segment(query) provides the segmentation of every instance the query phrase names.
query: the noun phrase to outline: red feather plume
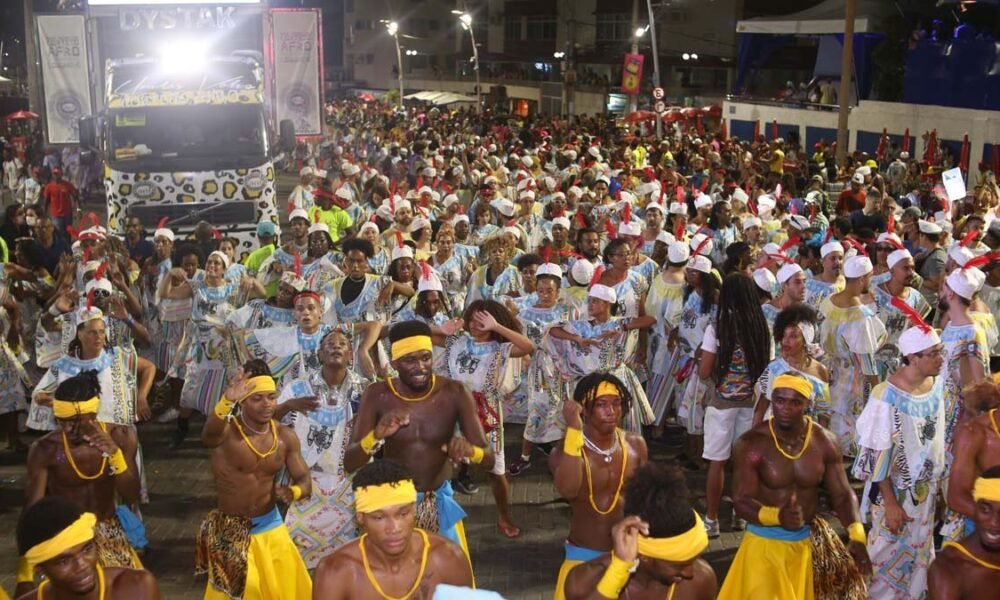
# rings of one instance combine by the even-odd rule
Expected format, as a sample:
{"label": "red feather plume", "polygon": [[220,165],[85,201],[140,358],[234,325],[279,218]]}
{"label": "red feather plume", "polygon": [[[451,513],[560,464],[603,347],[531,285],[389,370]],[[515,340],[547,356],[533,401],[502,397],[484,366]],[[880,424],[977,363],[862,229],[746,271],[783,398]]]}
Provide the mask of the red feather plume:
{"label": "red feather plume", "polygon": [[404,245],[404,239],[402,233],[398,230],[394,231],[396,243],[398,248],[402,248]]}
{"label": "red feather plume", "polygon": [[748,199],[747,206],[751,213],[756,217],[760,216],[759,215],[756,201],[752,197]]}
{"label": "red feather plume", "polygon": [[675,198],[677,202],[681,203],[685,203],[686,199],[686,195],[683,187],[678,185],[675,189]]}
{"label": "red feather plume", "polygon": [[665,195],[666,186],[666,182],[661,180],[660,185],[660,191],[657,202],[662,205],[663,203],[663,199]]}
{"label": "red feather plume", "polygon": [[591,279],[589,287],[591,287],[599,282],[605,270],[604,265],[597,266]]}
{"label": "red feather plume", "polygon": [[104,260],[98,267],[95,273],[94,278],[96,280],[104,279],[108,266],[108,262]]}
{"label": "red feather plume", "polygon": [[852,238],[846,238],[843,242],[848,244],[848,245],[857,249],[858,253],[864,256],[869,256],[868,252],[864,246],[856,240]]}
{"label": "red feather plume", "polygon": [[221,240],[223,236],[222,235],[221,233],[217,228],[213,227],[212,230],[213,238],[216,240]]}
{"label": "red feather plume", "polygon": [[793,236],[783,244],[780,247],[781,252],[784,253],[790,249],[798,245],[801,241],[798,236]]}
{"label": "red feather plume", "polygon": [[624,223],[631,223],[632,217],[632,208],[631,204],[624,204],[622,211],[622,219]]}
{"label": "red feather plume", "polygon": [[89,212],[84,216],[84,220],[89,220],[94,228],[100,226],[99,218],[95,212]]}
{"label": "red feather plume", "polygon": [[552,254],[552,246],[544,246],[538,251],[544,263],[550,263]]}
{"label": "red feather plume", "polygon": [[896,223],[895,214],[894,212],[889,214],[887,218],[887,233],[895,233],[895,229]]}
{"label": "red feather plume", "polygon": [[297,277],[301,277],[302,269],[302,258],[300,252],[296,251],[294,255],[294,272]]}
{"label": "red feather plume", "polygon": [[682,242],[684,238],[684,231],[685,225],[682,220],[678,220],[676,224],[675,229],[674,235],[676,240]]}
{"label": "red feather plume", "polygon": [[999,260],[1000,260],[1000,252],[993,252],[976,257],[968,261],[962,268],[964,270],[975,267],[978,268]]}
{"label": "red feather plume", "polygon": [[163,217],[163,219],[162,217],[157,226],[157,228],[164,228],[171,218],[167,216]]}
{"label": "red feather plume", "polygon": [[416,180],[415,187],[415,188],[419,190],[423,185],[424,180],[422,176],[418,176]]}
{"label": "red feather plume", "polygon": [[779,264],[784,263],[793,263],[794,261],[793,259],[784,254],[767,253],[767,256],[774,262]]}
{"label": "red feather plume", "polygon": [[968,248],[971,243],[977,239],[979,232],[977,229],[971,229],[962,239],[959,243],[961,247]]}
{"label": "red feather plume", "polygon": [[809,215],[810,221],[812,221],[816,218],[817,208],[816,204],[811,204],[809,208]]}
{"label": "red feather plume", "polygon": [[93,304],[95,293],[97,288],[92,288],[87,294],[86,299],[87,297],[86,308],[89,312],[93,308]]}
{"label": "red feather plume", "polygon": [[83,250],[82,260],[83,264],[85,264],[89,261],[92,249],[92,248],[89,247]]}
{"label": "red feather plume", "polygon": [[66,230],[68,234],[69,234],[71,239],[75,241],[79,236],[79,234],[75,228],[71,225],[67,225]]}
{"label": "red feather plume", "polygon": [[827,231],[824,237],[823,244],[827,243],[831,240],[833,232],[833,228],[832,227],[828,227]]}
{"label": "red feather plume", "polygon": [[700,255],[702,250],[706,247],[708,243],[712,241],[712,238],[706,236],[698,246],[697,246],[691,256],[695,256]]}
{"label": "red feather plume", "polygon": [[925,332],[930,332],[932,329],[930,325],[926,323],[920,314],[913,308],[900,298],[893,296],[890,303],[898,310],[904,314],[914,326],[918,327]]}
{"label": "red feather plume", "polygon": [[709,179],[706,177],[702,179],[702,182],[699,188],[700,193],[701,192],[705,192],[709,185]]}
{"label": "red feather plume", "polygon": [[422,259],[419,264],[421,271],[421,279],[426,280],[431,280],[432,277],[431,273],[431,269],[427,262]]}
{"label": "red feather plume", "polygon": [[616,231],[614,226],[611,221],[605,221],[605,231],[607,232],[609,239],[616,239]]}
{"label": "red feather plume", "polygon": [[587,227],[586,219],[582,213],[579,212],[575,215],[579,230]]}

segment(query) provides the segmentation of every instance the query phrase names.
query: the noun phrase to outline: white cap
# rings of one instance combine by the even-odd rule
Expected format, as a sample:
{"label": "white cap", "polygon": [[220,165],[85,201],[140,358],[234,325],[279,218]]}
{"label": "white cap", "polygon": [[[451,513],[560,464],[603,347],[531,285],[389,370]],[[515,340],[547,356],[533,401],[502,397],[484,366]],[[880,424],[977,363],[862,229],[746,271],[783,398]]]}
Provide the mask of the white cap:
{"label": "white cap", "polygon": [[666,231],[660,231],[657,235],[655,241],[664,243],[668,245],[673,244],[676,240],[673,234]]}
{"label": "white cap", "polygon": [[167,239],[172,242],[175,240],[175,235],[173,231],[169,229],[165,228],[159,228],[154,231],[154,240],[158,237],[163,237]]}
{"label": "white cap", "polygon": [[391,256],[391,260],[394,261],[401,258],[413,258],[414,256],[413,249],[409,246],[404,244],[403,246],[394,246],[392,250]]}
{"label": "white cap", "polygon": [[529,199],[535,201],[536,195],[534,191],[527,190],[521,192],[518,199],[523,200]]}
{"label": "white cap", "polygon": [[738,202],[747,203],[749,199],[749,197],[746,192],[742,189],[737,187],[733,191],[731,195],[731,199]]}
{"label": "white cap", "polygon": [[911,355],[941,344],[941,340],[937,333],[931,328],[923,328],[919,326],[914,326],[905,330],[900,336],[898,340],[898,344],[900,351],[903,356]]}
{"label": "white cap", "polygon": [[315,173],[314,168],[307,166],[304,167],[299,170],[299,177],[309,176],[313,176]]}
{"label": "white cap", "polygon": [[834,240],[829,242],[828,242],[821,247],[821,258],[824,258],[830,254],[834,252],[839,252],[844,255],[844,250],[843,245],[838,241]]}
{"label": "white cap", "polygon": [[206,263],[209,257],[210,258],[214,256],[218,257],[227,269],[230,265],[230,260],[228,256],[224,253],[217,250],[210,253],[206,258]]}
{"label": "white cap", "polygon": [[552,276],[562,279],[563,274],[562,268],[558,264],[552,263],[545,263],[538,266],[536,273],[536,277],[545,275]]}
{"label": "white cap", "polygon": [[940,234],[944,231],[940,226],[935,223],[921,219],[918,222],[918,227],[920,232],[926,234]]}
{"label": "white cap", "polygon": [[680,241],[675,241],[668,246],[668,261],[675,264],[687,262],[690,259],[691,250],[687,245]]}
{"label": "white cap", "polygon": [[443,199],[442,205],[446,208],[451,205],[459,202],[457,195],[453,194],[447,194]]}
{"label": "white cap", "polygon": [[712,263],[708,258],[702,255],[691,257],[686,267],[706,274],[711,272],[712,268]]}
{"label": "white cap", "polygon": [[489,203],[494,208],[501,214],[505,216],[510,217],[514,215],[516,208],[513,202],[503,197],[497,197]]}
{"label": "white cap", "polygon": [[561,226],[568,230],[571,229],[571,222],[567,217],[561,216],[553,219],[552,222],[553,227],[557,226]]}
{"label": "white cap", "polygon": [[588,148],[587,153],[591,156],[596,159],[600,159],[601,155],[600,151],[597,147],[593,146],[592,146]]}
{"label": "white cap", "polygon": [[452,222],[453,225],[458,225],[456,224],[463,221],[466,223],[470,223],[470,217],[466,214],[459,214],[455,216]]}
{"label": "white cap", "polygon": [[506,226],[502,228],[502,232],[506,234],[507,232],[515,236],[519,241],[521,237],[521,231],[519,227]]}
{"label": "white cap", "polygon": [[601,175],[596,179],[594,183],[602,182],[607,185],[611,184],[610,183],[610,178],[605,175]]}
{"label": "white cap", "polygon": [[890,269],[892,268],[901,261],[913,258],[910,252],[905,249],[898,249],[889,254],[886,260],[887,265]]}
{"label": "white cap", "polygon": [[85,294],[89,294],[91,290],[97,289],[112,293],[114,288],[109,279],[101,277],[100,279],[94,278],[88,281],[85,287]]}
{"label": "white cap", "polygon": [[520,161],[523,166],[527,168],[531,168],[533,166],[533,162],[530,156],[524,156],[522,157],[521,157]]}
{"label": "white cap", "polygon": [[758,268],[753,273],[753,280],[760,289],[769,293],[772,293],[774,289],[776,281],[775,276],[768,268]]}
{"label": "white cap", "polygon": [[327,171],[322,169],[316,169],[312,172],[314,176],[320,179],[326,179],[327,175]]}
{"label": "white cap", "polygon": [[762,253],[766,255],[777,254],[784,255],[779,245],[773,242],[769,242],[764,245],[762,249]]}
{"label": "white cap", "polygon": [[420,187],[417,191],[418,196],[419,195],[423,195],[425,194],[430,195],[434,192],[430,186],[425,185]]}
{"label": "white cap", "polygon": [[894,233],[883,232],[878,235],[876,242],[877,244],[888,243],[892,245],[897,247],[902,245],[902,241],[899,236]]}
{"label": "white cap", "polygon": [[409,232],[417,231],[418,230],[431,227],[431,222],[427,219],[422,217],[418,217],[413,219],[409,227]]}
{"label": "white cap", "polygon": [[639,221],[632,221],[630,222],[621,222],[618,227],[618,236],[624,236],[636,237],[642,235],[642,227]]}
{"label": "white cap", "polygon": [[327,224],[322,222],[318,222],[311,225],[308,230],[308,235],[317,232],[323,232],[329,235],[330,233],[329,228]]}
{"label": "white cap", "polygon": [[866,165],[863,165],[856,170],[856,174],[860,174],[863,176],[869,176],[873,173],[872,172],[870,167]]}
{"label": "white cap", "polygon": [[713,202],[710,196],[703,193],[701,193],[694,199],[694,205],[696,209],[699,209],[712,206]]}
{"label": "white cap", "polygon": [[753,227],[762,227],[762,222],[760,218],[751,216],[743,220],[742,226],[742,230],[745,231]]}
{"label": "white cap", "polygon": [[934,219],[935,217],[935,222],[943,224],[951,221],[951,216],[950,212],[944,210],[935,212]]}
{"label": "white cap", "polygon": [[960,267],[964,267],[967,262],[975,257],[975,254],[968,248],[963,246],[959,243],[956,242],[949,251],[948,256]]}
{"label": "white cap", "polygon": [[851,179],[852,183],[853,183],[860,184],[858,185],[864,184],[864,175],[859,172],[855,172]]}
{"label": "white cap", "polygon": [[770,195],[765,194],[758,197],[757,202],[758,211],[769,212],[773,210],[777,206],[776,201],[774,197]]}
{"label": "white cap", "polygon": [[649,202],[644,209],[648,212],[651,210],[656,210],[663,214],[665,213],[663,206],[657,202]]}
{"label": "white cap", "polygon": [[714,248],[714,243],[705,233],[697,233],[692,236],[689,242],[692,251],[696,250],[707,238],[708,240],[701,249],[700,254],[706,256],[711,255]]}
{"label": "white cap", "polygon": [[686,204],[681,202],[671,202],[669,206],[669,214],[687,215],[688,211]]}
{"label": "white cap", "polygon": [[810,192],[805,196],[804,201],[807,204],[818,204],[821,199],[821,192],[816,190]]}
{"label": "white cap", "polygon": [[973,267],[971,268],[956,268],[947,276],[946,283],[950,289],[960,296],[968,300],[972,300],[974,296],[981,288],[985,282],[986,278],[985,274],[978,268]]}
{"label": "white cap", "polygon": [[571,195],[579,198],[583,196],[583,190],[579,187],[575,185],[569,187],[566,193],[568,197]]}
{"label": "white cap", "polygon": [[345,176],[351,176],[356,175],[360,173],[360,167],[354,164],[348,163],[343,169]]}
{"label": "white cap", "polygon": [[594,297],[608,302],[614,304],[617,300],[617,295],[614,289],[605,285],[597,283],[597,284],[592,285],[588,293],[588,297]]}
{"label": "white cap", "polygon": [[635,200],[635,196],[630,192],[626,190],[620,190],[618,193],[619,198],[618,202],[618,206],[619,210],[625,204],[633,204]]}
{"label": "white cap", "polygon": [[594,264],[589,260],[583,258],[576,260],[570,269],[570,274],[575,281],[580,284],[587,284],[593,276],[596,268]]}
{"label": "white cap", "polygon": [[776,281],[782,284],[786,283],[791,278],[797,274],[803,272],[802,268],[797,263],[785,263],[778,271],[776,275]]}
{"label": "white cap", "polygon": [[660,187],[657,181],[651,181],[642,184],[638,186],[636,190],[637,194],[641,196],[649,196],[660,191]]}
{"label": "white cap", "polygon": [[[418,283],[418,293],[426,291],[432,291],[443,292],[443,285],[437,273],[428,266],[424,272],[422,269]],[[423,268],[426,263],[421,263],[421,268]]]}
{"label": "white cap", "polygon": [[844,265],[844,277],[851,279],[858,278],[873,272],[873,266],[871,261],[867,256],[861,255],[857,255],[849,258]]}
{"label": "white cap", "polygon": [[409,200],[400,200],[395,202],[395,208],[394,213],[399,211],[404,208],[412,211],[412,205]]}
{"label": "white cap", "polygon": [[336,196],[345,200],[352,200],[351,192],[345,187],[341,187],[336,190],[335,195]]}
{"label": "white cap", "polygon": [[306,210],[299,208],[292,210],[289,214],[289,222],[296,218],[300,218],[309,221],[309,216]]}
{"label": "white cap", "polygon": [[809,221],[806,217],[799,215],[790,215],[789,221],[793,229],[800,231],[804,231],[810,227],[811,225]]}
{"label": "white cap", "polygon": [[359,236],[365,231],[369,229],[373,230],[377,233],[379,233],[378,226],[374,222],[370,221],[365,221],[360,227],[358,231]]}

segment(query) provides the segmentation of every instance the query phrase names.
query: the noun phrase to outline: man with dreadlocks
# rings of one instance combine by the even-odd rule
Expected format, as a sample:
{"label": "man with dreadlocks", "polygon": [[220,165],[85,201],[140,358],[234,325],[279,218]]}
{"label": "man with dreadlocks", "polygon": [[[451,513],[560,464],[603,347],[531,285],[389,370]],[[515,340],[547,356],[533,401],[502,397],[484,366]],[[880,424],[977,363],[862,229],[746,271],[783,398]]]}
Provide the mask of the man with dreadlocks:
{"label": "man with dreadlocks", "polygon": [[[97,421],[97,415],[101,388],[97,372],[89,370],[63,380],[56,389],[51,406],[58,428],[32,443],[27,460],[28,480],[25,492],[25,506],[29,507],[46,497],[58,497],[96,515],[97,521],[95,531],[98,561],[104,567],[142,568],[142,564],[130,545],[116,512],[116,494],[127,503],[138,502],[140,488],[139,471],[136,465],[137,439],[133,428]],[[22,561],[18,574],[18,589],[21,594],[32,582],[33,574],[22,553]]]}
{"label": "man with dreadlocks", "polygon": [[622,494],[626,483],[648,459],[648,449],[640,434],[623,432],[619,427],[623,414],[627,414],[633,399],[627,387],[615,376],[606,372],[594,372],[582,378],[575,388],[573,399],[563,403],[563,415],[567,429],[562,448],[553,450],[549,460],[558,493],[570,502],[572,517],[565,547],[565,559],[559,571],[554,600],[565,600],[564,587],[568,573],[577,565],[606,555],[614,545],[612,529],[624,516]]}
{"label": "man with dreadlocks", "polygon": [[[54,497],[43,499],[26,509],[19,518],[16,535],[18,551],[26,560],[32,571],[37,570],[44,576],[44,581],[36,588],[14,596],[26,600],[43,600],[47,598],[77,598],[81,600],[159,600],[161,596],[155,578],[141,567],[111,566],[102,563],[100,555],[99,524],[95,527],[97,516],[91,512],[85,512],[75,503]],[[6,597],[0,589],[0,598]]]}
{"label": "man with dreadlocks", "polygon": [[[798,374],[787,373],[776,377],[770,399],[773,417],[750,430],[738,440],[733,451],[734,471],[733,496],[737,515],[750,522],[719,595],[719,600],[740,600],[752,598],[792,600],[861,600],[868,598],[861,575],[871,570],[865,547],[865,535],[856,500],[843,469],[839,443],[833,434],[805,415],[813,390],[812,384]],[[851,542],[846,550],[834,531],[818,514],[820,487],[825,490],[841,523],[846,524]]]}
{"label": "man with dreadlocks", "polygon": [[613,551],[572,569],[566,583],[566,598],[570,600],[598,600],[624,598],[632,600],[715,600],[718,584],[713,568],[700,555],[709,546],[703,523],[688,501],[688,493],[683,472],[677,468],[648,464],[639,469],[625,487],[624,516],[612,529]]}

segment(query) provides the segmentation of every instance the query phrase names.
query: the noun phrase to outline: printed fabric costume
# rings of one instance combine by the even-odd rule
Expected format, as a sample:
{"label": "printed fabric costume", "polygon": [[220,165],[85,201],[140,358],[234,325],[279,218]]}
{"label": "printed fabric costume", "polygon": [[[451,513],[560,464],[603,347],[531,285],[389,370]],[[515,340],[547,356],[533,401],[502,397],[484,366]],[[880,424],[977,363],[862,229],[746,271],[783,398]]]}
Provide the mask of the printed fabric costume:
{"label": "printed fabric costume", "polygon": [[657,324],[649,331],[648,367],[650,371],[650,378],[647,386],[648,398],[655,416],[655,423],[661,424],[671,404],[673,387],[670,383],[674,365],[679,357],[679,348],[670,349],[667,342],[671,332],[678,326],[684,305],[684,283],[668,283],[658,276],[654,280],[646,299],[645,314],[657,316]]}
{"label": "printed fabric costume", "polygon": [[713,305],[707,313],[703,311],[704,301],[697,290],[691,291],[684,302],[678,327],[675,365],[672,376],[668,380],[664,393],[668,399],[673,394],[681,394],[677,417],[679,422],[684,425],[688,434],[695,435],[702,435],[704,431],[704,420],[706,397],[713,387],[707,382],[699,378],[696,370],[695,353],[701,347],[707,325],[715,321],[717,314],[717,306]]}
{"label": "printed fabric costume", "polygon": [[[899,335],[911,325],[905,313],[892,305],[892,296],[880,286],[872,286],[876,303],[876,314],[884,325],[887,333],[885,342],[876,354],[876,365],[880,380],[884,380],[900,367],[902,358],[898,345]],[[921,293],[911,288],[906,288],[907,294],[904,302],[912,308],[922,317],[926,318],[931,309]]]}
{"label": "printed fabric costume", "polygon": [[524,438],[533,443],[544,443],[553,442],[563,438],[566,433],[561,411],[563,403],[570,394],[565,382],[558,372],[555,360],[548,353],[542,342],[550,327],[566,321],[571,317],[571,309],[566,305],[558,302],[552,308],[527,307],[519,312],[518,317],[525,327],[525,333],[536,346],[536,351],[532,354],[526,378],[522,379],[522,384],[518,390],[527,394],[527,416]]}
{"label": "printed fabric costume", "polygon": [[285,523],[308,568],[315,569],[323,558],[341,545],[355,537],[354,496],[351,485],[352,477],[343,470],[343,457],[349,442],[353,416],[368,381],[348,368],[344,382],[332,389],[323,378],[321,369],[315,369],[304,378],[291,380],[283,389],[277,401],[279,405],[289,400],[306,395],[315,395],[321,405],[315,410],[305,414],[291,410],[282,421],[298,435],[304,460],[310,471],[312,482],[312,495],[291,504],[285,518]]}
{"label": "printed fabric costume", "polygon": [[233,354],[230,342],[217,328],[224,328],[227,318],[235,309],[232,303],[238,288],[238,283],[227,282],[220,286],[207,286],[205,280],[190,281],[193,302],[191,323],[185,334],[186,354],[184,358],[184,374],[174,372],[170,375],[185,379],[180,398],[180,406],[193,409],[205,414],[210,414],[225,388],[227,370],[233,362]]}
{"label": "printed fabric costume", "polygon": [[[918,396],[903,391],[886,381],[875,387],[857,423],[857,438],[860,451],[853,468],[853,476],[867,481],[861,507],[862,519],[870,512],[872,528],[868,535],[868,553],[872,561],[873,577],[870,588],[871,597],[888,600],[920,600],[927,594],[927,572],[934,557],[935,502],[945,465],[945,444],[947,417],[944,399],[944,377],[938,377],[930,391]],[[890,479],[897,500],[909,518],[901,535],[890,532],[885,523],[886,510],[877,482]]]}

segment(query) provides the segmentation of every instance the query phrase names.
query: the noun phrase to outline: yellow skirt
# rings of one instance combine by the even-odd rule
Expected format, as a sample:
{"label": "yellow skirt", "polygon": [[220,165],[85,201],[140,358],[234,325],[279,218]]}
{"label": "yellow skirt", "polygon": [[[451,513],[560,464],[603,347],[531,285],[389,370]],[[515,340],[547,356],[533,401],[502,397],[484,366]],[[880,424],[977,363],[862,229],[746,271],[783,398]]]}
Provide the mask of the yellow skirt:
{"label": "yellow skirt", "polygon": [[559,571],[553,598],[555,600],[566,600],[565,595],[565,585],[570,571],[576,566],[597,558],[604,556],[608,552],[593,550],[573,545],[566,541],[564,548],[566,558],[564,560]]}
{"label": "yellow skirt", "polygon": [[748,529],[745,533],[741,544],[718,596],[718,600],[813,600],[814,594],[812,555],[812,543],[809,536],[797,541],[784,541],[771,539],[754,534]]}
{"label": "yellow skirt", "polygon": [[[251,535],[247,561],[246,583],[242,599],[247,600],[312,600],[312,582],[304,563],[285,526],[281,525],[262,533]],[[208,582],[204,596],[205,600],[230,600],[228,595],[215,589]]]}

